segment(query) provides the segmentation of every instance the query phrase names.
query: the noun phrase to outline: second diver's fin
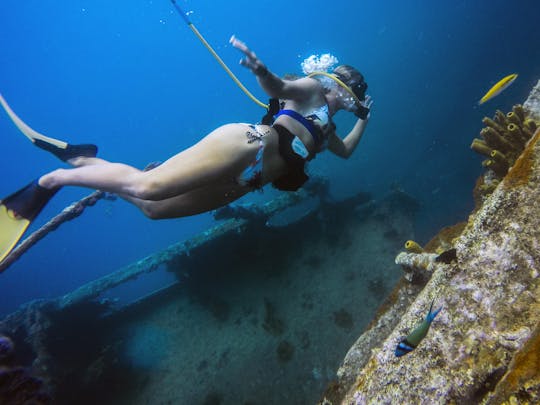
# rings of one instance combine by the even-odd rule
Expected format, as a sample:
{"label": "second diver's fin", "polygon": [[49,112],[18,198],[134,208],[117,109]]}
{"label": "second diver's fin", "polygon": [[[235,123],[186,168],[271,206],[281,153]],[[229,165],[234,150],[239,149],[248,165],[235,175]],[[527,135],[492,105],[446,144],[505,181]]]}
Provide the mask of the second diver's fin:
{"label": "second diver's fin", "polygon": [[35,180],[23,188],[0,201],[0,262],[10,253],[35,217],[39,214],[51,198],[55,195],[59,188],[53,189],[46,189],[38,184],[38,180]]}
{"label": "second diver's fin", "polygon": [[0,93],[0,104],[4,109],[10,118],[20,131],[33,143],[40,148],[52,153],[60,159],[66,161],[75,157],[95,157],[97,154],[97,146],[91,144],[71,145],[64,141],[49,137],[39,133],[30,127],[15,114]]}

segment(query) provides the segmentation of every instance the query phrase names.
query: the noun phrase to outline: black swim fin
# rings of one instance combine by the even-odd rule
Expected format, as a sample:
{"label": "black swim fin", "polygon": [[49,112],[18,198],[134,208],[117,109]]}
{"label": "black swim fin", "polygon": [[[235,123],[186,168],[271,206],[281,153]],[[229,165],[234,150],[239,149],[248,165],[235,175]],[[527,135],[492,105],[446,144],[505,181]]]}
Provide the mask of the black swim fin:
{"label": "black swim fin", "polygon": [[78,145],[66,144],[65,148],[60,147],[48,142],[46,142],[40,139],[36,139],[33,141],[36,146],[53,154],[61,160],[65,162],[72,158],[79,157],[95,157],[97,154],[97,146],[92,144],[80,144]]}
{"label": "black swim fin", "polygon": [[0,201],[0,262],[8,255],[22,236],[30,224],[60,188],[46,189],[38,184],[38,180],[35,180],[23,188]]}
{"label": "black swim fin", "polygon": [[79,157],[95,157],[97,154],[97,146],[90,144],[71,145],[64,141],[49,137],[39,133],[31,128],[14,113],[0,93],[0,104],[4,109],[10,118],[20,131],[33,143],[40,148],[52,153],[64,162],[72,158]]}

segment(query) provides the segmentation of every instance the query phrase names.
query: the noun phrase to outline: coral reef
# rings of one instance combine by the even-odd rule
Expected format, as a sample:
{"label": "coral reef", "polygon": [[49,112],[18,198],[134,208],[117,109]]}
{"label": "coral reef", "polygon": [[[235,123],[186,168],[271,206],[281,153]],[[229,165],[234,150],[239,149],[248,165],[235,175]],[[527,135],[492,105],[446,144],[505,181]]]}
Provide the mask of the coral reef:
{"label": "coral reef", "polygon": [[[425,247],[426,252],[435,252],[453,247],[451,260],[439,261],[437,253],[400,253],[395,260],[410,274],[419,276],[406,278],[418,284],[401,281],[376,319],[350,350],[338,373],[338,382],[329,387],[325,395],[324,403],[362,404],[367,403],[536,403],[540,397],[539,356],[540,336],[540,208],[537,203],[540,198],[540,130],[536,131],[526,143],[521,134],[532,131],[540,115],[540,81],[523,107],[515,106],[510,114],[497,113],[493,120],[484,120],[488,126],[485,139],[476,141],[475,150],[501,164],[509,158],[507,174],[491,168],[477,185],[489,187],[490,193],[480,193],[482,200],[466,222],[444,230]],[[395,346],[424,315],[433,299],[443,308],[422,344],[405,359],[394,356]],[[507,122],[506,129],[501,130],[502,122]],[[499,131],[500,139],[493,134]]]}

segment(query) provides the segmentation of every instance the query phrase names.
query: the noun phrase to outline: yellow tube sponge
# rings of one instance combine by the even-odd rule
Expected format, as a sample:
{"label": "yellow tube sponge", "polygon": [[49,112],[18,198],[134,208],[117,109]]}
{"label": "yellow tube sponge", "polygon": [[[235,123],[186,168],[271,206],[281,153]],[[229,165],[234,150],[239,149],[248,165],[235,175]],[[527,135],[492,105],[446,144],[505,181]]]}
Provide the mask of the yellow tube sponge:
{"label": "yellow tube sponge", "polygon": [[504,154],[496,150],[493,150],[490,155],[491,158],[497,163],[506,165],[508,168],[508,160]]}
{"label": "yellow tube sponge", "polygon": [[518,115],[513,111],[511,111],[506,114],[506,115],[509,124],[512,123],[518,126],[522,126],[522,122]]}
{"label": "yellow tube sponge", "polygon": [[499,133],[501,135],[505,132],[505,128],[504,127],[493,120],[487,117],[484,117],[482,120],[485,126],[493,129]]}
{"label": "yellow tube sponge", "polygon": [[523,148],[528,138],[524,133],[520,127],[520,126],[513,123],[510,123],[507,128],[511,139],[513,143],[518,143],[521,149]]}
{"label": "yellow tube sponge", "polygon": [[523,122],[525,119],[525,115],[526,115],[522,105],[521,104],[517,104],[512,107],[512,111],[517,115],[521,122]]}
{"label": "yellow tube sponge", "polygon": [[502,150],[505,154],[516,148],[512,144],[501,135],[501,133],[496,130],[492,127],[489,126],[482,129],[480,133],[485,140],[488,145],[493,149]]}
{"label": "yellow tube sponge", "polygon": [[416,242],[412,240],[407,240],[404,246],[406,250],[411,253],[423,253],[424,251],[424,249]]}
{"label": "yellow tube sponge", "polygon": [[536,131],[537,127],[536,121],[530,118],[528,118],[523,121],[524,127],[525,127],[531,131],[531,133],[534,133]]}
{"label": "yellow tube sponge", "polygon": [[507,126],[509,122],[508,121],[507,117],[502,111],[498,110],[496,110],[495,115],[493,121],[494,121],[502,126],[503,128]]}
{"label": "yellow tube sponge", "polygon": [[485,141],[481,139],[475,138],[472,142],[471,146],[470,146],[472,150],[476,151],[475,152],[487,157],[491,157],[491,155],[492,149],[487,145]]}
{"label": "yellow tube sponge", "polygon": [[482,166],[483,166],[494,171],[497,176],[502,177],[504,177],[508,171],[508,165],[503,164],[496,161],[492,159],[490,159],[482,161]]}

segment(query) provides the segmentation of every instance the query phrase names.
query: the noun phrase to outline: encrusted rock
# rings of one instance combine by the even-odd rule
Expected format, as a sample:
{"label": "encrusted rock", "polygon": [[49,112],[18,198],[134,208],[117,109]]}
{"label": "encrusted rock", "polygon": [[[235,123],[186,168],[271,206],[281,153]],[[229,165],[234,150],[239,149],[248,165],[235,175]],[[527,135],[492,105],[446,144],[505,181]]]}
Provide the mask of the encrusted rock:
{"label": "encrusted rock", "polygon": [[[540,397],[539,357],[540,299],[540,167],[540,131],[537,131],[507,174],[471,216],[462,234],[452,241],[457,253],[457,261],[447,264],[436,262],[432,254],[401,253],[395,261],[416,274],[432,273],[430,280],[407,309],[397,317],[393,307],[376,318],[383,323],[389,314],[396,323],[376,344],[369,336],[378,328],[374,325],[360,338],[348,354],[359,353],[364,345],[370,349],[359,357],[357,369],[340,368],[340,375],[347,377],[341,381],[354,381],[342,404],[429,403],[536,403]],[[398,358],[393,354],[397,344],[425,315],[433,299],[444,308],[433,323],[427,336],[416,349],[405,357]],[[540,81],[523,107],[530,116],[540,120]],[[519,120],[521,112],[518,108],[509,119]]]}

